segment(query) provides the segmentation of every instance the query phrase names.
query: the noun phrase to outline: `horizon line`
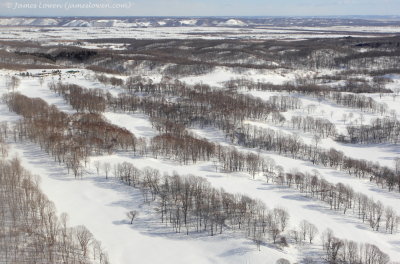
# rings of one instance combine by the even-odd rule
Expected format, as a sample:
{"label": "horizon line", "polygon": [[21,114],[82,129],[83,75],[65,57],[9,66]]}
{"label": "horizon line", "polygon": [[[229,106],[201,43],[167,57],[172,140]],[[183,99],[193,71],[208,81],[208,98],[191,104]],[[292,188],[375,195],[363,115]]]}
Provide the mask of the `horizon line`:
{"label": "horizon line", "polygon": [[233,17],[238,18],[322,18],[345,17],[392,17],[400,18],[400,15],[383,15],[369,14],[367,15],[195,15],[197,16],[189,15],[185,16],[181,15],[146,15],[119,16],[111,15],[101,15],[97,16],[93,15],[89,16],[83,15],[48,15],[0,15],[0,18],[7,18],[11,17],[18,18],[71,18],[75,17],[88,18],[101,18],[99,17],[108,18],[151,18],[155,17],[162,18],[220,18],[229,18]]}

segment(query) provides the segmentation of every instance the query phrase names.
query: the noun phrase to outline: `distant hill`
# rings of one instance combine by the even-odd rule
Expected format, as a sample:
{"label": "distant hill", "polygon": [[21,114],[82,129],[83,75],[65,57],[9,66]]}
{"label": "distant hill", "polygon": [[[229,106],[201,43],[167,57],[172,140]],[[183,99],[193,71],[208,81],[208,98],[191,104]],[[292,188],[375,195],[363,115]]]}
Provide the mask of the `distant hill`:
{"label": "distant hill", "polygon": [[394,16],[353,16],[335,17],[330,17],[0,17],[0,26],[19,26],[42,27],[46,26],[59,27],[127,27],[132,28],[155,27],[242,27],[260,27],[303,26],[308,26],[312,27],[319,26],[391,26],[400,26],[400,17]]}

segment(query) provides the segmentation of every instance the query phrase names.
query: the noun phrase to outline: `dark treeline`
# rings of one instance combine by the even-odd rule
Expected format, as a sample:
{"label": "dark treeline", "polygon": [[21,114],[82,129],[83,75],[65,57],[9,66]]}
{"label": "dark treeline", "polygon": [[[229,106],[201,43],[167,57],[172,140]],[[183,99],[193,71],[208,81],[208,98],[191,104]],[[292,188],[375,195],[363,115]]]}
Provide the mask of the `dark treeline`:
{"label": "dark treeline", "polygon": [[30,263],[45,264],[49,263],[64,264],[85,264],[94,263],[105,264],[109,263],[107,255],[102,249],[100,242],[95,239],[88,229],[83,226],[69,227],[67,222],[68,216],[64,213],[58,218],[54,206],[41,191],[38,185],[37,178],[33,176],[22,167],[18,159],[14,159],[9,161],[4,160],[0,160],[0,198],[1,202],[0,211],[0,263]]}
{"label": "dark treeline", "polygon": [[363,53],[354,54],[346,57],[336,59],[337,63],[342,65],[346,65],[347,68],[352,69],[364,69],[373,68],[370,66],[374,65],[380,65],[382,68],[387,69],[395,68],[399,66],[400,50],[392,51],[375,51]]}
{"label": "dark treeline", "polygon": [[14,140],[20,140],[27,139],[39,144],[41,148],[52,155],[56,161],[66,164],[68,169],[72,169],[76,177],[82,172],[81,160],[85,161],[90,154],[95,153],[99,154],[105,152],[110,153],[117,149],[131,150],[135,151],[137,141],[134,135],[127,130],[111,124],[104,120],[100,114],[80,113],[70,115],[58,110],[54,105],[50,106],[44,101],[38,98],[29,98],[23,95],[16,93],[11,93],[3,97],[10,110],[22,116],[23,120],[19,120],[13,131]]}
{"label": "dark treeline", "polygon": [[[353,143],[367,144],[372,143],[392,143],[396,144],[400,143],[400,123],[397,119],[387,118],[378,118],[373,120],[367,125],[363,125],[355,126],[351,125],[347,126],[348,138],[348,142]],[[346,136],[341,137],[346,141]]]}
{"label": "dark treeline", "polygon": [[90,57],[95,56],[99,53],[98,52],[94,50],[83,49],[74,47],[69,47],[67,48],[60,48],[56,50],[53,50],[52,53],[33,52],[27,53],[29,52],[23,52],[15,51],[16,56],[17,55],[22,55],[32,56],[36,58],[44,58],[51,61],[55,62],[58,60],[69,60],[73,62],[82,62],[88,60]]}
{"label": "dark treeline", "polygon": [[[30,66],[28,67],[67,66],[76,63],[101,72],[131,74],[137,72],[145,74],[155,72],[177,77],[177,76],[201,74],[211,72],[217,67],[225,67],[236,71],[252,69],[264,70],[281,68],[282,69],[300,69],[304,70],[337,69],[343,71],[356,71],[390,73],[397,72],[399,67],[399,36],[394,36],[383,35],[378,38],[360,38],[309,39],[296,41],[276,40],[263,40],[225,39],[221,40],[189,39],[182,40],[172,39],[163,40],[115,39],[107,41],[124,45],[127,49],[119,50],[105,49],[91,50],[76,46],[66,45],[61,42],[56,46],[41,45],[37,43],[14,41],[2,42],[2,53],[0,64],[13,68]],[[100,44],[106,40],[89,39],[88,42]],[[30,47],[29,52],[26,47]]]}
{"label": "dark treeline", "polygon": [[[142,70],[161,72],[171,74],[199,74],[211,71],[216,66],[261,69],[272,69],[277,67],[295,69],[356,69],[369,70],[373,68],[378,68],[382,70],[390,70],[398,68],[399,42],[398,36],[392,37],[385,37],[378,38],[344,38],[292,41],[272,40],[260,40],[256,42],[249,40],[212,40],[192,39],[180,40],[173,39],[165,40],[144,40],[132,39],[108,40],[118,43],[118,40],[130,47],[126,50],[117,52],[129,58],[134,58],[134,62],[126,65],[125,71],[129,73]],[[91,39],[90,42],[100,43],[107,40],[96,40]],[[103,66],[110,68],[119,66],[112,64]],[[102,56],[111,56],[105,54]]]}

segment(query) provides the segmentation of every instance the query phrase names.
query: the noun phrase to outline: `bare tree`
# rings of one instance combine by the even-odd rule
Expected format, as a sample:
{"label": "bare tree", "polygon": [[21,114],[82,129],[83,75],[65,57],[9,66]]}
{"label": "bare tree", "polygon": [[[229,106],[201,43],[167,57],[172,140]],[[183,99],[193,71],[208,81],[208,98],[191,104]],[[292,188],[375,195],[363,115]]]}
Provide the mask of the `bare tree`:
{"label": "bare tree", "polygon": [[99,160],[95,160],[94,163],[95,169],[96,167],[97,176],[99,176],[99,174],[101,166],[101,162]]}
{"label": "bare tree", "polygon": [[103,169],[105,173],[106,179],[108,179],[108,175],[111,169],[111,164],[108,162],[107,162],[103,164]]}
{"label": "bare tree", "polygon": [[39,79],[39,83],[41,87],[43,86],[44,82],[44,77],[40,77]]}
{"label": "bare tree", "polygon": [[317,228],[314,224],[310,223],[309,223],[307,228],[308,236],[310,244],[311,244],[313,240],[318,233],[318,229]]}
{"label": "bare tree", "polygon": [[134,210],[135,211],[129,211],[127,214],[128,219],[129,217],[130,223],[131,224],[132,224],[134,220],[138,215],[138,212]]}
{"label": "bare tree", "polygon": [[286,259],[282,258],[281,258],[277,260],[275,264],[290,264],[290,261]]}
{"label": "bare tree", "polygon": [[18,77],[14,76],[13,76],[9,78],[7,78],[6,83],[6,87],[7,85],[8,89],[13,91],[14,92],[16,88],[18,88],[20,84],[20,79]]}
{"label": "bare tree", "polygon": [[78,241],[84,256],[86,257],[87,256],[89,243],[90,243],[93,237],[93,236],[89,230],[84,226],[77,226],[76,229],[76,237]]}

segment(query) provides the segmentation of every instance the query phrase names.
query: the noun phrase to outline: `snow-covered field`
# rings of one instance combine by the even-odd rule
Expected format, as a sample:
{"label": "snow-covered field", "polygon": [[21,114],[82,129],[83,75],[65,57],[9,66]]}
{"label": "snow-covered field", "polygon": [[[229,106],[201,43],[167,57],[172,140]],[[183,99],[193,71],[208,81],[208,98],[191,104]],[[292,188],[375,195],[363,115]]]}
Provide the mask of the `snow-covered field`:
{"label": "snow-covered field", "polygon": [[[148,263],[201,263],[273,263],[280,258],[285,258],[294,263],[321,250],[321,238],[317,238],[313,245],[291,245],[282,249],[265,243],[259,251],[253,242],[234,233],[228,233],[212,237],[205,234],[186,235],[174,232],[160,223],[151,205],[144,204],[141,193],[111,177],[106,180],[104,171],[96,172],[95,162],[116,164],[128,161],[140,169],[147,167],[157,168],[163,174],[177,172],[182,175],[192,174],[206,178],[214,188],[222,188],[228,192],[244,194],[264,202],[269,208],[280,207],[287,209],[290,215],[289,229],[297,227],[301,220],[306,220],[316,225],[321,233],[328,228],[332,229],[339,238],[374,244],[390,256],[393,262],[400,260],[400,233],[391,234],[373,231],[354,214],[330,210],[327,204],[301,194],[298,190],[268,182],[259,174],[253,179],[248,173],[228,173],[219,171],[213,162],[203,162],[187,165],[163,158],[141,157],[129,152],[120,151],[109,155],[91,156],[82,179],[75,179],[67,170],[33,143],[15,143],[10,140],[11,154],[20,158],[24,167],[41,178],[41,187],[50,200],[54,202],[59,213],[68,212],[72,225],[85,225],[102,244],[113,264]],[[0,33],[0,39],[23,39],[29,30],[29,38],[47,40],[89,38],[124,36],[131,38],[185,38],[196,37],[193,32],[202,34],[206,38],[219,38],[215,28],[171,28],[166,32],[164,28],[81,28],[77,37],[74,27],[53,28],[47,33],[42,33],[39,28],[5,27]],[[332,183],[343,183],[385,205],[392,207],[400,215],[400,194],[396,191],[389,192],[366,179],[359,179],[340,171],[270,152],[236,146],[240,151],[257,153],[266,158],[271,158],[287,172],[296,171],[315,173]],[[380,114],[368,113],[298,94],[283,94],[290,96],[295,96],[301,100],[303,107],[283,113],[287,120],[296,115],[325,118],[334,124],[338,132],[345,133],[347,123],[369,122]],[[204,75],[190,76],[179,79],[189,84],[203,83],[220,88],[224,82],[234,78],[245,78],[278,84],[293,81],[299,73],[306,76],[307,72],[260,71],[254,70],[237,73],[218,66],[215,71]],[[375,162],[393,168],[395,159],[400,156],[400,146],[392,144],[347,144],[339,143],[331,138],[324,138],[318,144],[323,149],[336,148],[350,157]],[[21,82],[16,91],[29,97],[39,97],[67,113],[74,113],[73,108],[61,97],[49,90],[48,83],[60,81],[58,76],[45,76],[42,83],[38,77],[20,77]],[[136,136],[149,140],[158,134],[147,115],[140,113],[114,112],[108,109],[103,115],[110,123],[127,129]],[[223,38],[237,37],[256,38],[281,38],[295,32],[290,38],[307,38],[316,32],[306,33],[290,29],[239,29],[228,26],[242,25],[240,21],[228,21],[217,29],[226,33]],[[114,97],[124,90],[120,87],[113,87],[99,83],[92,71],[82,69],[76,74],[67,73],[68,69],[63,69],[60,80],[65,83],[75,83],[87,88],[98,88],[109,91]],[[221,130],[209,127],[190,127],[190,131],[195,135],[224,146],[234,146]],[[313,134],[294,129],[287,124],[274,124],[257,120],[246,120],[245,123],[298,135],[306,143],[313,144]],[[400,98],[392,95],[366,94],[377,101],[386,103],[389,109],[400,115]],[[21,117],[10,112],[5,104],[0,102],[0,121],[14,122]],[[0,70],[0,96],[7,94],[6,79],[17,73],[9,70]],[[260,91],[239,91],[265,100],[279,93]],[[393,82],[386,86],[394,91],[400,86],[400,76],[392,75]],[[130,226],[126,213],[136,209],[140,214]],[[335,27],[338,32],[354,30],[349,27]],[[363,32],[384,31],[379,28],[362,29]],[[182,20],[183,24],[194,25],[192,20]],[[341,33],[329,35],[324,33],[324,37],[338,37]],[[148,76],[154,80],[159,80],[161,76]],[[34,74],[42,70],[28,70]],[[399,28],[392,28],[392,32],[398,32]],[[124,79],[128,76],[118,76]]]}
{"label": "snow-covered field", "polygon": [[363,35],[361,36],[372,37],[383,31],[393,34],[398,34],[400,27],[382,27],[356,32],[357,28],[326,28],[320,31],[316,30],[306,30],[302,31],[302,27],[292,28],[267,28],[261,27],[257,28],[242,28],[222,26],[217,28],[213,27],[171,27],[167,29],[160,27],[139,28],[135,27],[55,27],[49,26],[47,31],[43,32],[41,28],[28,26],[21,27],[14,27],[12,26],[2,27],[0,33],[0,38],[7,40],[43,40],[47,42],[56,44],[60,38],[72,41],[87,39],[106,38],[118,38],[123,35],[125,38],[148,39],[195,39],[199,38],[208,39],[236,39],[240,38],[249,39],[286,39],[291,40],[321,37],[326,38],[332,38]]}

